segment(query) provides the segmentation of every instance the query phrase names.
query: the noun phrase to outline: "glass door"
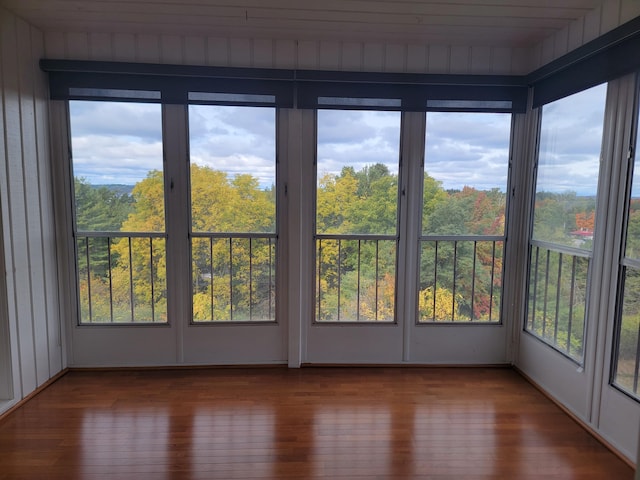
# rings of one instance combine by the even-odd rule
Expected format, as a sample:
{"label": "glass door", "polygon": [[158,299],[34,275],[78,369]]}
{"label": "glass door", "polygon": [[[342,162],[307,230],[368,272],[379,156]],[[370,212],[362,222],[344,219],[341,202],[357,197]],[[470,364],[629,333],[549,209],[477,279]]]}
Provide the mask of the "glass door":
{"label": "glass door", "polygon": [[[278,242],[276,135],[276,109],[272,107],[258,107],[203,104],[191,104],[189,108],[189,158],[191,290],[190,321],[185,333],[185,362],[266,363],[286,361],[285,323],[279,314],[278,288],[280,247]],[[198,98],[206,101],[206,94],[197,94]]]}
{"label": "glass door", "polygon": [[307,360],[311,362],[346,363],[356,362],[373,363],[401,361],[402,355],[402,320],[397,315],[400,200],[400,143],[401,113],[367,110],[318,110],[317,115],[317,131],[314,244],[315,251],[314,316],[307,340]]}

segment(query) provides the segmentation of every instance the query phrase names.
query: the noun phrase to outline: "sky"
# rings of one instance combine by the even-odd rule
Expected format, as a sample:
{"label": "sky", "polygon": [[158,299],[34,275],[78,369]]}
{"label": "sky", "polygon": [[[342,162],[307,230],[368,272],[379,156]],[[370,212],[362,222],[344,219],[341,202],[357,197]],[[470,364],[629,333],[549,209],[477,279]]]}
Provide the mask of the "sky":
{"label": "sky", "polygon": [[[161,107],[157,104],[71,101],[70,105],[74,175],[96,184],[134,184],[145,177],[149,170],[162,168]],[[469,185],[479,189],[506,188],[510,119],[509,114],[447,113],[428,112],[427,117],[425,171],[441,182],[444,189],[459,189]],[[189,109],[190,160],[194,163],[226,171],[230,177],[244,172],[257,177],[261,186],[268,189],[275,182],[275,108],[192,105]],[[571,190],[583,194],[593,194],[596,184],[604,102],[604,87],[597,87],[544,107],[538,190],[561,192]],[[367,165],[383,162],[393,174],[398,172],[401,116],[399,112],[320,110],[318,114],[318,174],[339,173],[343,166],[349,165],[358,170]]]}
{"label": "sky", "polygon": [[538,178],[536,191],[565,192],[574,191],[580,195],[596,195],[597,188],[606,92],[606,84],[604,84],[556,101],[544,106],[542,112],[538,174]]}

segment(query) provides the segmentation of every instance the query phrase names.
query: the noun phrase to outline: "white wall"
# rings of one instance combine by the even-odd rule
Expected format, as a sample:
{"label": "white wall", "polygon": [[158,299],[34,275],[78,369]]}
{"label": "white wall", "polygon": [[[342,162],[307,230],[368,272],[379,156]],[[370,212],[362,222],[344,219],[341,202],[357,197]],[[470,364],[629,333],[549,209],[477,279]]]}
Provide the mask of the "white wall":
{"label": "white wall", "polygon": [[601,6],[593,10],[587,15],[574,21],[567,27],[561,30],[554,35],[547,38],[533,48],[529,55],[531,71],[539,68],[548,63],[627,22],[640,15],[640,0],[605,0]]}
{"label": "white wall", "polygon": [[56,258],[56,245],[52,204],[49,143],[48,90],[45,75],[38,69],[38,60],[44,55],[44,38],[42,33],[4,9],[0,9],[0,87],[1,97],[0,134],[0,203],[1,207],[3,259],[7,272],[0,284],[0,331],[8,331],[11,361],[12,392],[0,399],[0,412],[28,395],[64,368],[62,324],[60,318]]}
{"label": "white wall", "polygon": [[228,38],[168,35],[71,32],[45,32],[46,58],[61,59],[159,63],[246,67],[392,72],[469,74],[525,74],[528,67],[527,50],[520,48],[505,48],[372,43],[329,41],[308,41]]}

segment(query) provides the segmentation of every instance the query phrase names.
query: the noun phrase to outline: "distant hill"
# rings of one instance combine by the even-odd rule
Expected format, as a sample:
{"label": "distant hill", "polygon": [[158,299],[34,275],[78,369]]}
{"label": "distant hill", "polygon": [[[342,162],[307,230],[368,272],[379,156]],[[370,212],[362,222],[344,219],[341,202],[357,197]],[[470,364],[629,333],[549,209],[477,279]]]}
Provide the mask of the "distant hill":
{"label": "distant hill", "polygon": [[91,188],[100,188],[104,187],[118,194],[119,196],[124,195],[131,195],[132,191],[134,187],[133,185],[117,184],[91,184]]}

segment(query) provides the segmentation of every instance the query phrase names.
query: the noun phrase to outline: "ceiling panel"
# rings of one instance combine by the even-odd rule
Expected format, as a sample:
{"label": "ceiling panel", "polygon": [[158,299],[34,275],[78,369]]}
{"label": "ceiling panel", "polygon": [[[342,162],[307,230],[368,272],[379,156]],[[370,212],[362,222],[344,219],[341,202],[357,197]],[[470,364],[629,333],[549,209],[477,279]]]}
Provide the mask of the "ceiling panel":
{"label": "ceiling panel", "polygon": [[2,5],[43,30],[118,32],[161,32],[274,38],[357,40],[367,41],[384,40],[459,45],[526,46],[539,42],[600,5],[600,0],[326,0],[32,0],[0,0]]}

